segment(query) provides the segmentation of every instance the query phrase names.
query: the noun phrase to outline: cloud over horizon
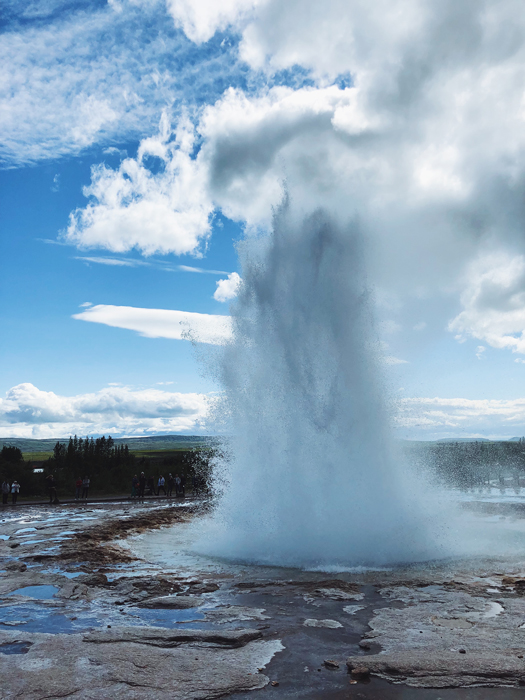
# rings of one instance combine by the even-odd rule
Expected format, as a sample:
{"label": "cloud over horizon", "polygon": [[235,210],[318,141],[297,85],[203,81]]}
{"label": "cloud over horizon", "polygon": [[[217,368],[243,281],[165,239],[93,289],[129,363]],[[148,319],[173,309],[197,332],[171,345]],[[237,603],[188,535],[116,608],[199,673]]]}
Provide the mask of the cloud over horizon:
{"label": "cloud over horizon", "polygon": [[4,398],[0,398],[0,434],[4,437],[37,438],[66,437],[73,434],[84,435],[110,433],[114,436],[123,435],[148,435],[193,432],[201,434],[211,399],[204,394],[171,392],[155,389],[133,389],[128,387],[110,386],[95,392],[70,397],[40,390],[30,383],[24,383],[11,388]]}
{"label": "cloud over horizon", "polygon": [[525,434],[525,399],[504,400],[492,399],[443,398],[435,397],[433,398],[405,398],[400,400],[394,409],[395,413],[394,424],[398,435],[412,439],[435,439],[453,437],[481,437],[499,439],[518,437]]}
{"label": "cloud over horizon", "polygon": [[[43,438],[110,433],[115,437],[122,435],[154,435],[172,433],[208,434],[211,429],[207,421],[210,407],[217,397],[198,393],[180,393],[157,389],[137,389],[113,384],[95,392],[70,396],[63,396],[39,389],[30,383],[22,383],[10,389],[0,401],[0,437]],[[432,440],[444,437],[483,437],[502,439],[519,436],[525,433],[525,399],[511,400],[473,400],[458,398],[402,398],[394,408],[395,435],[402,438]]]}

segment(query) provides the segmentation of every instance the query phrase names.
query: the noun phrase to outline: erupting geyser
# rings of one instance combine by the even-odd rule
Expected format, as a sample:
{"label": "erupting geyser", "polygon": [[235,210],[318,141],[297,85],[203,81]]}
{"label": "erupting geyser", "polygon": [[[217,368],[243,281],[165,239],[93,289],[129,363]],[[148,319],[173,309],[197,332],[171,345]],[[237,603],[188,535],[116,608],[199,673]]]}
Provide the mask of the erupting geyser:
{"label": "erupting geyser", "polygon": [[357,224],[344,227],[333,223],[327,215],[318,211],[304,221],[295,223],[287,205],[275,215],[273,233],[267,238],[246,241],[240,249],[244,282],[232,310],[234,338],[225,349],[221,378],[226,394],[221,408],[231,421],[232,436],[227,459],[216,465],[216,483],[223,490],[209,525],[211,532],[200,542],[199,551],[251,562],[304,567],[370,566],[425,559],[437,555],[437,523],[433,520],[427,491],[392,455],[373,317],[364,271],[361,236]]}

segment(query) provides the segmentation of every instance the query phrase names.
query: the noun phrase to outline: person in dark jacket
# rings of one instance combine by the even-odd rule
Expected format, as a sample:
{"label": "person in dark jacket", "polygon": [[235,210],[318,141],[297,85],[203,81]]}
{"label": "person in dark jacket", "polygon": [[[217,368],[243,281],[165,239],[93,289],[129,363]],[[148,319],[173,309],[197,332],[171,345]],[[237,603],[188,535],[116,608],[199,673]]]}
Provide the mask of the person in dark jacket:
{"label": "person in dark jacket", "polygon": [[82,487],[82,499],[87,499],[90,485],[90,479],[87,475],[83,478]]}
{"label": "person in dark jacket", "polygon": [[2,500],[3,504],[7,504],[8,500],[8,496],[10,492],[11,488],[9,482],[6,480],[4,480],[1,487],[2,493]]}
{"label": "person in dark jacket", "polygon": [[141,472],[139,479],[139,498],[142,499],[144,498],[146,485],[146,478],[144,472]]}
{"label": "person in dark jacket", "polygon": [[58,503],[58,500],[56,490],[56,482],[54,478],[53,474],[49,474],[46,478],[47,486],[49,494],[50,501],[48,502],[51,504]]}
{"label": "person in dark jacket", "polygon": [[82,490],[82,486],[83,482],[81,477],[79,476],[76,481],[75,486],[75,500],[79,500],[81,497]]}
{"label": "person in dark jacket", "polygon": [[132,479],[132,480],[131,498],[134,499],[138,496],[137,495],[139,487],[139,479],[137,475],[135,474]]}

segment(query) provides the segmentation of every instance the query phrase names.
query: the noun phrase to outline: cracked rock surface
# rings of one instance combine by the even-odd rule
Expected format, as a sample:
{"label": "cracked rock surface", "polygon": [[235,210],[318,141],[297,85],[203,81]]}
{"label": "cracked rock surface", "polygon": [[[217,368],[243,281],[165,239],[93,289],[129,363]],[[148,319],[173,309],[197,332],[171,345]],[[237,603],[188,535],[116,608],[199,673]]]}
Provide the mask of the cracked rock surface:
{"label": "cracked rock surface", "polygon": [[371,673],[393,682],[422,687],[508,686],[517,687],[525,683],[525,600],[501,584],[494,588],[473,584],[469,586],[448,584],[413,588],[405,585],[382,590],[383,597],[403,603],[401,608],[386,607],[374,611],[374,617],[369,621],[370,631],[364,635],[363,648],[381,649],[381,653],[349,657],[347,664],[350,670],[365,663]]}
{"label": "cracked rock surface", "polygon": [[[97,700],[103,698],[138,700],[194,700],[219,697],[227,693],[264,687],[270,679],[256,669],[265,665],[280,647],[279,642],[256,639],[261,635],[250,630],[230,631],[220,635],[209,631],[184,632],[154,628],[124,628],[106,632],[95,632],[86,635],[40,634],[25,634],[24,639],[29,648],[25,654],[0,655],[0,674],[10,681],[3,686],[1,698],[22,698],[29,700],[42,700],[46,698],[74,698],[80,700]],[[16,632],[0,632],[0,644],[13,643],[20,639]]]}

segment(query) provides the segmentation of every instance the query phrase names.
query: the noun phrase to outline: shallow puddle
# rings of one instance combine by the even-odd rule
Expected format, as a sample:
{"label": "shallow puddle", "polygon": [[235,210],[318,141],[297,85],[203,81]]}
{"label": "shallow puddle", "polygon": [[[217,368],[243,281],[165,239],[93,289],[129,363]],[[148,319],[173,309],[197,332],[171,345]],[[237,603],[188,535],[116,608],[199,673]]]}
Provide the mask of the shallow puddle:
{"label": "shallow puddle", "polygon": [[15,642],[9,643],[0,644],[0,653],[7,654],[23,654],[27,653],[32,645],[32,643],[28,642]]}
{"label": "shallow puddle", "polygon": [[34,586],[29,586],[18,589],[10,593],[9,595],[21,595],[41,600],[51,599],[59,590],[57,587],[50,585],[36,585]]}

